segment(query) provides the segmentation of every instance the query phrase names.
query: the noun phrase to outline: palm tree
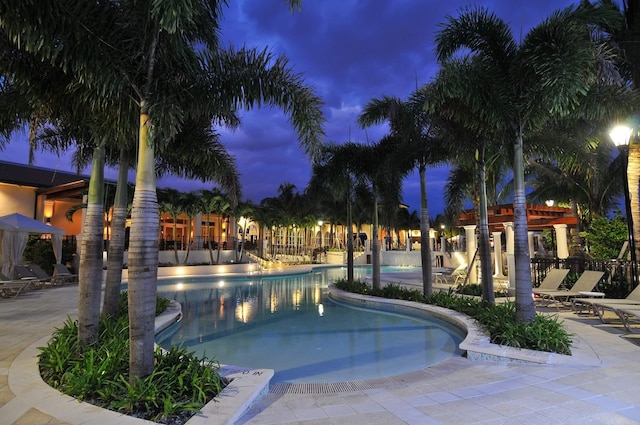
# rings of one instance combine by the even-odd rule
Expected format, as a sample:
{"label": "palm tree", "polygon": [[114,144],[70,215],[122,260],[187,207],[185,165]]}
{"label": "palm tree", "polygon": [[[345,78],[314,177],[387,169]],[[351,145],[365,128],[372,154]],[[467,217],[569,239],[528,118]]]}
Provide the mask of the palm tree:
{"label": "palm tree", "polygon": [[356,179],[366,183],[371,189],[373,196],[372,257],[372,285],[375,289],[380,288],[380,249],[378,233],[379,229],[379,222],[378,205],[383,200],[388,203],[400,204],[400,196],[401,182],[407,172],[407,167],[402,167],[404,152],[398,149],[397,140],[391,137],[386,137],[375,144],[367,145],[350,142],[343,145],[348,157],[353,158],[348,164],[349,170]]}
{"label": "palm tree", "polygon": [[[516,268],[516,314],[519,321],[530,322],[536,317],[531,293],[532,289],[528,245],[524,182],[523,143],[525,134],[533,132],[553,117],[565,114],[576,106],[597,80],[596,62],[598,51],[588,32],[587,24],[608,21],[612,22],[619,18],[610,7],[595,7],[584,2],[579,6],[556,12],[529,32],[518,45],[507,24],[484,8],[465,8],[457,18],[449,17],[436,37],[438,61],[457,64],[460,79],[449,86],[448,91],[454,97],[462,100],[472,113],[477,114],[481,120],[512,134],[514,186],[514,232]],[[482,86],[469,85],[464,77],[473,61],[472,57],[478,59],[486,74],[492,79]],[[468,53],[468,57],[455,57],[463,50]]]}
{"label": "palm tree", "polygon": [[180,201],[181,210],[187,217],[186,244],[186,252],[182,264],[187,264],[193,241],[191,235],[193,232],[193,221],[198,214],[202,212],[201,205],[196,192],[190,192],[185,194],[181,194]]}
{"label": "palm tree", "polygon": [[[621,13],[623,18],[621,25],[612,24],[603,28],[609,35],[621,53],[618,57],[623,77],[628,81],[630,86],[636,91],[640,88],[640,4],[634,0],[623,0]],[[636,251],[635,258],[640,258],[640,144],[638,137],[640,123],[636,122],[632,123],[634,134],[629,144],[628,149],[627,179],[629,188],[629,196],[631,208],[631,221],[633,228]],[[637,113],[637,107],[625,116]],[[628,118],[621,121],[627,122]]]}
{"label": "palm tree", "polygon": [[[218,206],[223,195],[219,189],[215,188],[212,190],[202,190],[199,197],[202,210],[206,213],[207,221],[207,227],[206,231],[207,237],[207,247],[209,252],[210,264],[214,263],[212,244],[215,238],[211,236],[210,226],[212,213],[217,212]],[[215,222],[219,224],[221,216]]]}
{"label": "palm tree", "polygon": [[177,234],[177,227],[178,219],[182,212],[182,194],[175,189],[167,188],[158,191],[159,205],[159,211],[167,214],[172,218],[173,228],[172,237],[174,254],[175,264],[180,264],[178,253]]}
{"label": "palm tree", "polygon": [[424,295],[430,296],[432,292],[433,275],[429,237],[429,221],[426,173],[427,166],[443,160],[437,156],[437,152],[445,152],[441,149],[432,148],[438,131],[433,114],[428,112],[425,107],[429,94],[429,89],[427,85],[413,93],[406,102],[394,97],[384,97],[380,99],[372,99],[365,107],[357,122],[364,127],[383,122],[389,120],[391,132],[402,144],[401,149],[405,154],[408,161],[406,166],[418,169],[420,184],[420,219],[421,241],[421,257],[423,288]]}
{"label": "palm tree", "polygon": [[349,163],[357,159],[352,157],[353,145],[349,145],[328,144],[313,168],[312,175],[306,192],[308,196],[317,200],[317,205],[322,208],[321,204],[332,206],[326,210],[340,210],[333,205],[336,200],[340,206],[343,202],[346,210],[347,242],[347,281],[352,282],[354,278],[354,261],[352,228],[353,224],[352,214],[354,178]]}

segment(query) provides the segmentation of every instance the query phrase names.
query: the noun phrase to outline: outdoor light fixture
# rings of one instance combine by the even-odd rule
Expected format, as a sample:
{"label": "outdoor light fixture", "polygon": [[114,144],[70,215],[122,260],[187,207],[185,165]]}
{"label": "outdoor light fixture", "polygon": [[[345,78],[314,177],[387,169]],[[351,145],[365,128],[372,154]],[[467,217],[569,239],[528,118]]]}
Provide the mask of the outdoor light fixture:
{"label": "outdoor light fixture", "polygon": [[546,200],[545,203],[547,207],[553,207],[555,202],[554,200]]}
{"label": "outdoor light fixture", "polygon": [[616,126],[609,134],[613,142],[618,148],[623,161],[623,169],[627,174],[624,179],[624,189],[626,216],[629,238],[629,245],[631,261],[631,265],[630,269],[632,284],[634,288],[637,286],[636,255],[635,242],[633,228],[633,222],[628,180],[628,161],[629,151],[628,147],[630,143],[632,132],[632,128],[625,126]]}
{"label": "outdoor light fixture", "polygon": [[44,200],[44,209],[43,214],[46,219],[48,219],[47,222],[50,222],[50,220],[53,216],[54,210],[54,201],[52,200]]}

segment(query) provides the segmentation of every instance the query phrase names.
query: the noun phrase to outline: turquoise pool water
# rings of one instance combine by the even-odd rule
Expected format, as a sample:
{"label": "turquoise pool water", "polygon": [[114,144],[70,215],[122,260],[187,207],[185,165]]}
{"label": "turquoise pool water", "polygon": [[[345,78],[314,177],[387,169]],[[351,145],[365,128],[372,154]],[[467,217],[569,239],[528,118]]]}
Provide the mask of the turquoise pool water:
{"label": "turquoise pool water", "polygon": [[[438,320],[426,320],[395,314],[349,307],[332,302],[326,298],[328,284],[347,275],[345,268],[321,268],[308,274],[272,277],[184,279],[161,282],[158,288],[159,294],[182,303],[184,318],[180,323],[158,336],[157,342],[165,348],[174,344],[180,344],[195,352],[223,363],[249,368],[267,368],[276,370],[272,383],[285,382],[302,383],[359,380],[395,375],[423,368],[459,353],[458,346],[464,335],[460,330]],[[369,267],[356,267],[355,278],[363,278],[371,273]],[[385,268],[384,273],[390,273],[393,269]],[[400,268],[404,273],[408,268]]]}

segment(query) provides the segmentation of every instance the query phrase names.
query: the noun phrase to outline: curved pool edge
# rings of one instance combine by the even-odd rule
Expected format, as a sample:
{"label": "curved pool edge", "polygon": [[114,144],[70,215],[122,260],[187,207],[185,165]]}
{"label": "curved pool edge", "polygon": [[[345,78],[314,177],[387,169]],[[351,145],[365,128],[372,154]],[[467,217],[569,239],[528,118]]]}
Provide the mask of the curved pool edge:
{"label": "curved pool edge", "polygon": [[329,286],[329,296],[358,307],[371,308],[378,308],[415,315],[428,315],[444,321],[458,327],[467,335],[459,345],[460,349],[466,353],[466,357],[472,361],[490,361],[512,363],[593,367],[601,365],[601,361],[592,349],[579,341],[574,341],[572,348],[572,355],[567,355],[503,346],[491,343],[488,333],[472,318],[464,314],[448,309],[432,305],[409,301],[390,299],[352,293],[338,289],[333,284]]}
{"label": "curved pool edge", "polygon": [[[201,409],[201,413],[192,416],[184,425],[225,425],[234,423],[268,392],[270,381],[274,375],[274,371],[270,369],[241,369],[226,365],[221,365],[220,374],[231,381],[218,396],[211,400]],[[182,319],[182,309],[181,304],[172,299],[166,310],[155,318],[155,334],[157,335]]]}

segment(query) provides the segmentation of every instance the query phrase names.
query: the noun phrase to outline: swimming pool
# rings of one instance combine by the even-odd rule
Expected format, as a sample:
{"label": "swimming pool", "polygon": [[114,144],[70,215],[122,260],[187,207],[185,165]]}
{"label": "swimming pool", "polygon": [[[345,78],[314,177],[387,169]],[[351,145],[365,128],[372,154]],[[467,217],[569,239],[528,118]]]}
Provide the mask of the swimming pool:
{"label": "swimming pool", "polygon": [[[428,320],[401,315],[344,306],[326,298],[328,284],[347,275],[344,267],[316,269],[307,274],[274,277],[220,278],[195,278],[159,282],[158,291],[160,295],[176,300],[182,304],[184,318],[181,322],[158,336],[157,341],[163,348],[178,343],[200,355],[240,367],[274,369],[275,373],[272,383],[287,382],[295,383],[334,382],[380,378],[417,370],[459,354],[458,344],[464,337],[464,333],[451,325],[435,319]],[[363,278],[371,273],[370,267],[355,267],[355,278]]]}

